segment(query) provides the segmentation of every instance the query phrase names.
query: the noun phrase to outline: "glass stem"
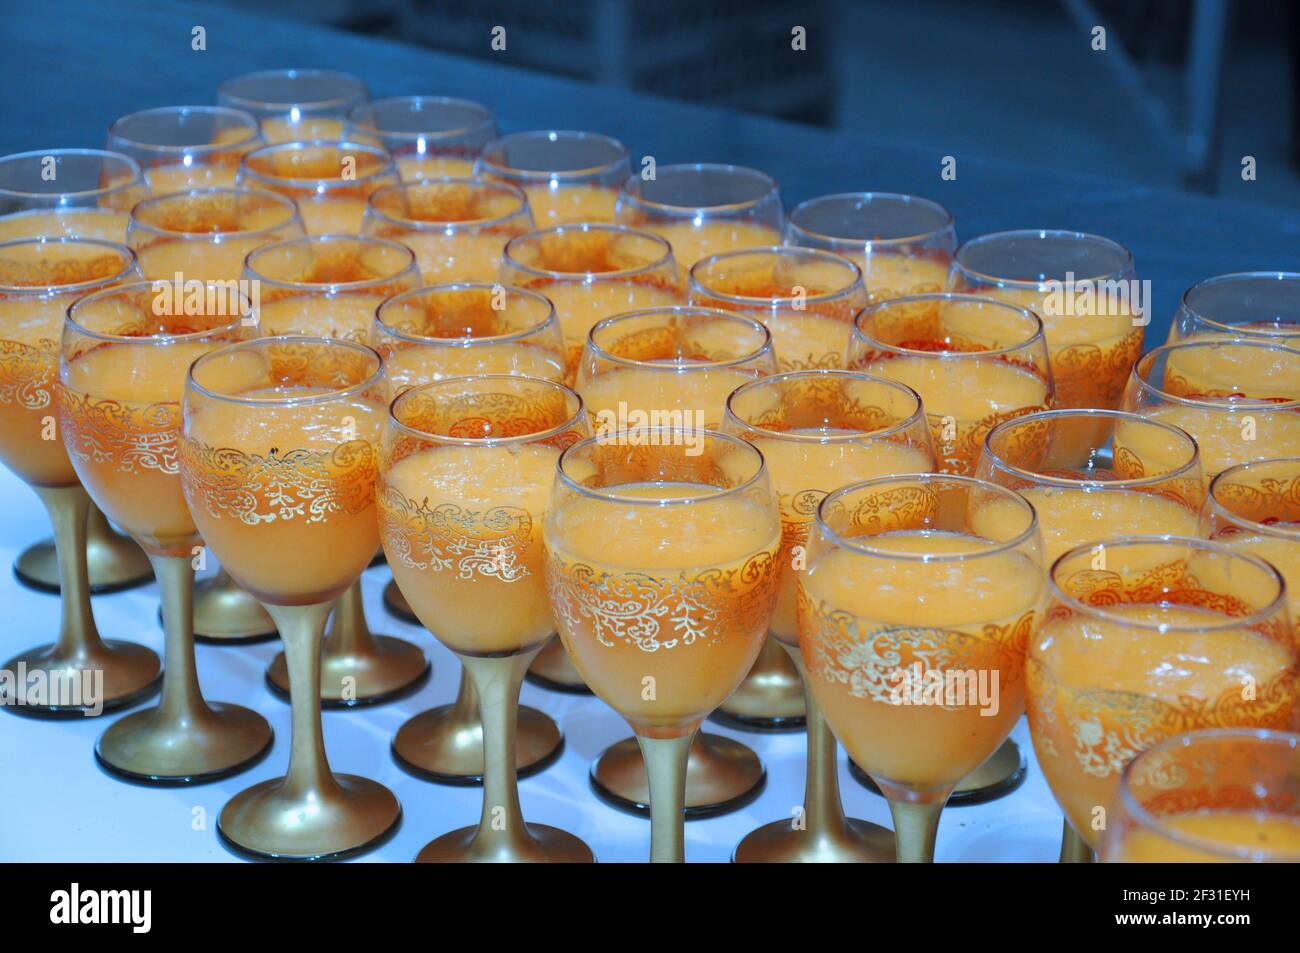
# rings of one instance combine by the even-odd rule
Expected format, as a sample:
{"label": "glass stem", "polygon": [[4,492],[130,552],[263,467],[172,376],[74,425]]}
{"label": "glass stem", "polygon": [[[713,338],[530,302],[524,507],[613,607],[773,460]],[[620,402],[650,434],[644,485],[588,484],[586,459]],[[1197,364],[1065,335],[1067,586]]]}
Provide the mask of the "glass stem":
{"label": "glass stem", "polygon": [[184,723],[200,718],[211,713],[202,697],[197,674],[193,630],[192,598],[194,579],[194,570],[189,556],[169,556],[147,553],[160,587],[165,638],[164,675],[159,712],[162,717]]}
{"label": "glass stem", "polygon": [[338,787],[330,771],[324,746],[320,707],[321,649],[324,627],[333,602],[302,606],[282,606],[263,603],[276,625],[283,643],[290,684],[291,706],[291,744],[289,765],[284,786],[290,796],[310,797],[314,793]]}
{"label": "glass stem", "polygon": [[845,836],[847,831],[838,781],[838,742],[825,721],[807,680],[800,648],[777,640],[790,657],[802,680],[804,693],[807,742],[804,817],[807,833],[838,839]]}
{"label": "glass stem", "polygon": [[896,841],[896,860],[900,863],[933,863],[936,838],[943,802],[931,803],[919,803],[890,800],[889,805],[893,819]]}
{"label": "glass stem", "polygon": [[335,605],[324,648],[330,656],[368,654],[373,650],[373,639],[364,612],[361,584],[359,579],[344,592]]}
{"label": "glass stem", "polygon": [[1063,833],[1059,859],[1059,863],[1092,863],[1095,859],[1095,855],[1092,849],[1075,830],[1067,819],[1063,823]]}
{"label": "glass stem", "polygon": [[86,553],[87,522],[91,501],[84,489],[80,485],[68,487],[34,487],[48,513],[53,529],[60,575],[61,595],[61,620],[58,641],[59,654],[69,661],[83,660],[104,648],[94,622],[91,606]]}
{"label": "glass stem", "polygon": [[525,673],[540,649],[502,657],[461,656],[461,662],[477,695],[482,728],[484,758],[483,799],[480,823],[474,839],[478,850],[491,850],[505,860],[520,852],[527,852],[532,839],[526,828],[518,798],[516,755],[517,712],[520,692]]}
{"label": "glass stem", "polygon": [[650,863],[684,863],[684,818],[686,771],[691,745],[698,729],[698,724],[685,734],[669,738],[651,738],[638,733],[637,738],[647,773],[651,816],[651,840]]}

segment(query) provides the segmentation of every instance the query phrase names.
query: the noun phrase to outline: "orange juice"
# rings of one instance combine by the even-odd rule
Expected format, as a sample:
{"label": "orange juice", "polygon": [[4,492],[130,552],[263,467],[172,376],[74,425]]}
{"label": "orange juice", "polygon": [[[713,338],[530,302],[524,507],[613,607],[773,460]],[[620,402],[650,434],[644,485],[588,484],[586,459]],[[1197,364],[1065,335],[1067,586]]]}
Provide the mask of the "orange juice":
{"label": "orange juice", "polygon": [[292,295],[262,302],[260,314],[260,328],[263,335],[301,334],[337,338],[366,343],[371,322],[378,308],[389,295],[382,293],[365,293],[357,292],[332,296]]}
{"label": "orange juice", "polygon": [[417,385],[450,377],[486,374],[512,374],[559,382],[563,382],[565,370],[561,356],[554,352],[531,344],[515,342],[506,344],[478,344],[470,346],[412,345],[393,350],[385,356],[385,370],[391,396],[396,396]]}
{"label": "orange juice", "polygon": [[1269,525],[1280,535],[1269,535],[1248,531],[1218,537],[1217,541],[1237,550],[1256,556],[1270,563],[1282,575],[1287,587],[1289,608],[1293,621],[1300,620],[1300,522],[1277,522]]}
{"label": "orange juice", "polygon": [[296,121],[288,118],[270,117],[261,119],[261,128],[263,137],[270,145],[298,141],[323,140],[341,140],[344,136],[344,122],[342,118],[303,116]]}
{"label": "orange juice", "polygon": [[617,189],[583,185],[566,186],[557,182],[531,185],[521,185],[526,195],[535,220],[539,228],[568,223],[612,223],[618,196]]}
{"label": "orange juice", "polygon": [[26,482],[38,486],[69,486],[77,483],[77,477],[68,458],[56,419],[56,408],[53,397],[64,314],[76,296],[57,295],[45,298],[0,298],[0,459]]}
{"label": "orange juice", "polygon": [[474,175],[474,160],[457,156],[432,153],[419,154],[410,153],[395,156],[400,178],[405,182],[436,178],[449,177],[468,178]]}
{"label": "orange juice", "polygon": [[868,255],[853,255],[849,256],[863,271],[864,283],[872,300],[885,300],[908,295],[943,291],[946,285],[948,270],[948,262],[936,258],[888,253],[875,253]]}
{"label": "orange juice", "polygon": [[[1206,478],[1210,479],[1231,466],[1259,459],[1296,456],[1300,454],[1300,410],[1276,410],[1268,403],[1207,403],[1200,404],[1170,404],[1139,410],[1142,415],[1183,428],[1197,440]],[[1117,455],[1123,446],[1142,457],[1144,434],[1139,428],[1132,428],[1126,433],[1115,437]]]}
{"label": "orange juice", "polygon": [[777,230],[767,225],[747,221],[705,220],[696,225],[690,218],[677,222],[662,222],[646,221],[633,227],[656,234],[667,240],[680,267],[685,273],[698,261],[716,254],[744,249],[781,245],[781,237]]}
{"label": "orange juice", "polygon": [[780,310],[769,314],[761,314],[756,311],[750,313],[764,321],[772,335],[773,348],[781,371],[824,368],[844,368],[852,325],[844,320],[809,311]]}
{"label": "orange juice", "polygon": [[566,342],[566,362],[571,377],[575,373],[588,332],[601,319],[625,312],[682,303],[682,293],[671,284],[632,280],[598,280],[590,283],[524,279],[521,284],[544,295],[553,302]]}
{"label": "orange juice", "polygon": [[129,210],[123,211],[107,208],[72,208],[55,210],[36,209],[0,216],[0,241],[40,237],[79,237],[124,243],[130,218]]}
{"label": "orange juice", "polygon": [[723,418],[726,399],[736,388],[753,380],[756,375],[736,367],[700,367],[693,369],[687,363],[684,370],[674,370],[672,364],[659,367],[615,367],[591,377],[583,374],[578,387],[594,426],[600,429],[601,420],[624,420],[625,414],[620,414],[620,404],[624,413],[664,414],[681,421],[683,426],[716,428]]}
{"label": "orange juice", "polygon": [[1192,839],[1191,843],[1175,840],[1151,830],[1136,828],[1126,830],[1117,849],[1107,848],[1107,860],[1126,863],[1219,862],[1231,860],[1215,849],[1252,851],[1253,859],[1264,861],[1274,860],[1294,862],[1300,855],[1300,817],[1243,810],[1215,809],[1162,815],[1158,819],[1160,824],[1175,836]]}

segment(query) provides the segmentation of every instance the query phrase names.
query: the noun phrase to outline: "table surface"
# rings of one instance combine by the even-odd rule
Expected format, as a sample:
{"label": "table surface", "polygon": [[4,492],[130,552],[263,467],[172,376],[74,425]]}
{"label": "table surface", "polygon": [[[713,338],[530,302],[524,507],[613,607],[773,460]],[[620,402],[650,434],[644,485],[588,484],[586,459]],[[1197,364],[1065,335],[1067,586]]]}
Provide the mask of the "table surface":
{"label": "table surface", "polygon": [[[495,62],[469,60],[390,42],[216,8],[134,0],[95,3],[21,0],[8,3],[0,44],[0,88],[6,91],[0,153],[67,146],[102,146],[108,124],[123,113],[154,106],[212,102],[221,79],[252,69],[322,65],[360,73],[375,96],[427,93],[477,98],[495,110],[503,132],[542,127],[592,129],[621,138],[636,156],[653,155],[657,162],[726,161],[761,168],[779,179],[787,206],[822,193],[869,190],[917,193],[940,201],[955,214],[960,237],[1017,227],[1069,228],[1105,234],[1134,250],[1139,275],[1152,281],[1154,309],[1148,342],[1162,341],[1181,291],[1199,278],[1236,270],[1300,270],[1300,212],[1250,206],[1117,181],[1081,178],[958,154],[956,180],[941,180],[942,152],[586,85],[512,68],[506,52]],[[222,803],[247,785],[282,773],[287,760],[288,708],[265,689],[261,675],[278,644],[247,647],[197,647],[198,663],[206,698],[249,705],[268,717],[276,732],[276,747],[265,761],[242,776],[194,789],[148,789],[119,783],[98,770],[90,752],[103,720],[47,722],[0,715],[0,744],[8,780],[0,797],[0,860],[231,860],[212,830]],[[479,790],[431,785],[403,773],[391,760],[388,743],[401,723],[418,711],[451,700],[457,683],[458,663],[425,632],[387,616],[379,598],[388,570],[377,566],[364,575],[365,604],[373,629],[421,643],[433,660],[433,678],[415,696],[386,706],[324,714],[327,745],[335,769],[373,777],[393,789],[406,809],[403,827],[389,843],[362,860],[409,860],[431,837],[479,819]],[[599,802],[587,786],[587,767],[602,749],[628,733],[622,719],[596,699],[552,694],[527,685],[522,700],[556,717],[566,735],[566,749],[557,764],[520,784],[526,818],[568,829],[587,841],[601,861],[634,861],[647,856],[649,825]],[[1017,792],[992,804],[947,809],[940,829],[937,860],[1054,860],[1061,817],[1031,756],[1030,776]],[[687,857],[696,861],[724,861],[743,835],[762,823],[789,816],[802,799],[803,735],[743,734],[714,726],[709,729],[744,740],[760,754],[769,772],[763,795],[740,812],[687,824]],[[57,625],[57,599],[30,591],[0,572],[0,624],[6,656],[52,638]],[[161,651],[156,585],[94,599],[101,634],[135,640]],[[0,476],[0,566],[8,565],[25,545],[48,534],[48,522],[31,492],[7,471]],[[888,824],[887,804],[849,778],[840,761],[845,805],[851,815]],[[207,51],[191,51],[191,28],[206,29]],[[1023,719],[1013,736],[1029,749]],[[512,26],[511,43],[526,39]]]}

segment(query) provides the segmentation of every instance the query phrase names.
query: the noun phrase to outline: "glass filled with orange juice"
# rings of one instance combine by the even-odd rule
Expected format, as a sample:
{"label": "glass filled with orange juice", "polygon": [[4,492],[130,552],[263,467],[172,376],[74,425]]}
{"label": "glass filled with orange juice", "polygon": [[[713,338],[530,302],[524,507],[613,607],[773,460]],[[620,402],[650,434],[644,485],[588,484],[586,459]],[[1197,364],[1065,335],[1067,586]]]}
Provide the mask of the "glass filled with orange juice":
{"label": "glass filled with orange juice", "polygon": [[124,242],[131,208],[150,193],[139,164],[127,155],[96,149],[51,149],[12,154],[0,158],[0,241],[47,236],[79,237]]}
{"label": "glass filled with orange juice", "polygon": [[244,154],[265,144],[257,119],[245,111],[218,106],[174,106],[142,110],[119,118],[109,127],[107,149],[128,155],[139,163],[152,193],[158,195],[200,188],[219,188],[233,186],[239,164]]}
{"label": "glass filled with orange juice", "polygon": [[275,144],[251,151],[243,157],[235,182],[239,187],[268,189],[286,196],[296,201],[309,235],[360,233],[369,196],[382,186],[399,184],[397,169],[391,157],[380,147],[338,140],[312,140]]}
{"label": "glass filled with orange juice", "polygon": [[474,166],[474,174],[482,178],[505,182],[521,188],[527,196],[535,219],[540,227],[570,223],[609,223],[614,221],[619,188],[631,173],[628,149],[618,140],[595,133],[557,130],[541,130],[507,135],[486,144]]}
{"label": "glass filled with orange juice", "polygon": [[473,174],[474,162],[484,146],[497,137],[494,115],[486,106],[469,100],[439,96],[414,95],[386,98],[359,104],[349,113],[343,138],[380,145],[393,155],[403,181],[415,181],[426,178],[467,177]]}
{"label": "glass filled with orange juice", "polygon": [[1300,344],[1300,273],[1284,272],[1227,273],[1200,281],[1185,292],[1172,322],[1166,344],[1201,338],[1239,339],[1281,343],[1294,347]]}
{"label": "glass filled with orange juice", "polygon": [[265,140],[270,143],[344,138],[346,116],[369,99],[366,86],[359,77],[337,70],[290,68],[246,73],[227,79],[218,86],[217,99],[219,105],[245,111],[259,119]]}

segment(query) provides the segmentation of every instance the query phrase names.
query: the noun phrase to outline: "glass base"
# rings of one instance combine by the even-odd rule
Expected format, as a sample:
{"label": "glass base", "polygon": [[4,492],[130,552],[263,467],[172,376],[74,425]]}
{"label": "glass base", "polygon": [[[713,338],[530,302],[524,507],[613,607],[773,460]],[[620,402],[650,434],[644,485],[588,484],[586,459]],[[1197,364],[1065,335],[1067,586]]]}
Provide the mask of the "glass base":
{"label": "glass base", "polygon": [[[757,755],[745,745],[724,736],[700,732],[692,745],[688,759],[684,816],[687,820],[707,818],[733,812],[751,802],[760,794],[766,782],[766,771]],[[613,807],[649,818],[649,788],[640,748],[634,736],[619,742],[606,749],[591,766],[590,783],[596,794]]]}
{"label": "glass base", "polygon": [[[153,571],[145,554],[134,541],[109,529],[100,533],[89,532],[87,540],[87,570],[91,595],[114,593],[144,585],[154,580]],[[32,545],[18,555],[13,566],[15,578],[29,589],[56,595],[61,592],[57,555],[52,539]]]}
{"label": "glass base", "polygon": [[594,855],[584,841],[569,833],[546,825],[526,823],[527,838],[495,839],[494,843],[484,844],[477,841],[478,827],[462,828],[436,838],[423,848],[415,859],[416,863],[509,862],[536,863],[594,863]]}
{"label": "glass base", "polygon": [[[1027,773],[1027,760],[1014,741],[1008,739],[982,766],[963,779],[945,803],[947,807],[982,804],[1005,796],[1016,790],[1023,782]],[[850,759],[849,764],[849,774],[864,787],[875,794],[882,794],[867,773]]]}
{"label": "glass base", "polygon": [[278,634],[269,614],[255,598],[240,588],[229,576],[221,575],[195,582],[193,597],[193,619],[194,637],[197,642],[212,644],[251,644],[277,639]]}
{"label": "glass base", "polygon": [[[456,705],[444,705],[417,714],[400,727],[392,743],[392,754],[399,767],[415,776],[437,783],[467,786],[481,785],[483,780],[483,748],[481,724],[477,720],[467,721],[454,717]],[[518,710],[516,745],[517,777],[524,778],[538,773],[557,761],[565,746],[562,732],[554,720],[535,708],[520,706]]]}
{"label": "glass base", "polygon": [[[349,708],[387,703],[405,697],[419,689],[431,675],[431,666],[421,649],[413,644],[391,636],[375,635],[373,639],[374,651],[359,655],[330,653],[327,639],[321,662],[321,706],[326,709]],[[290,701],[288,671],[284,652],[279,652],[266,671],[266,681],[273,694],[286,702]]]}
{"label": "glass base", "polygon": [[182,720],[174,718],[163,719],[160,708],[153,708],[126,716],[113,724],[101,735],[94,748],[96,760],[109,773],[131,782],[152,785],[182,785],[206,783],[237,774],[255,765],[269,752],[273,742],[273,733],[267,721],[259,714],[241,706],[223,703],[211,703],[202,718]]}
{"label": "glass base", "polygon": [[[158,654],[136,643],[104,639],[91,652],[73,657],[65,657],[57,645],[46,645],[27,651],[7,661],[2,668],[16,674],[20,665],[26,669],[29,683],[33,672],[44,671],[43,681],[48,685],[53,680],[70,677],[72,673],[90,670],[103,672],[102,715],[135,705],[158,692],[162,681],[162,664]],[[87,715],[94,706],[82,704],[6,704],[0,706],[16,714],[50,718],[99,717]]]}
{"label": "glass base", "polygon": [[893,831],[860,819],[844,818],[842,829],[834,834],[795,829],[792,819],[772,822],[754,830],[742,840],[733,853],[732,861],[736,863],[894,863],[897,856]]}

